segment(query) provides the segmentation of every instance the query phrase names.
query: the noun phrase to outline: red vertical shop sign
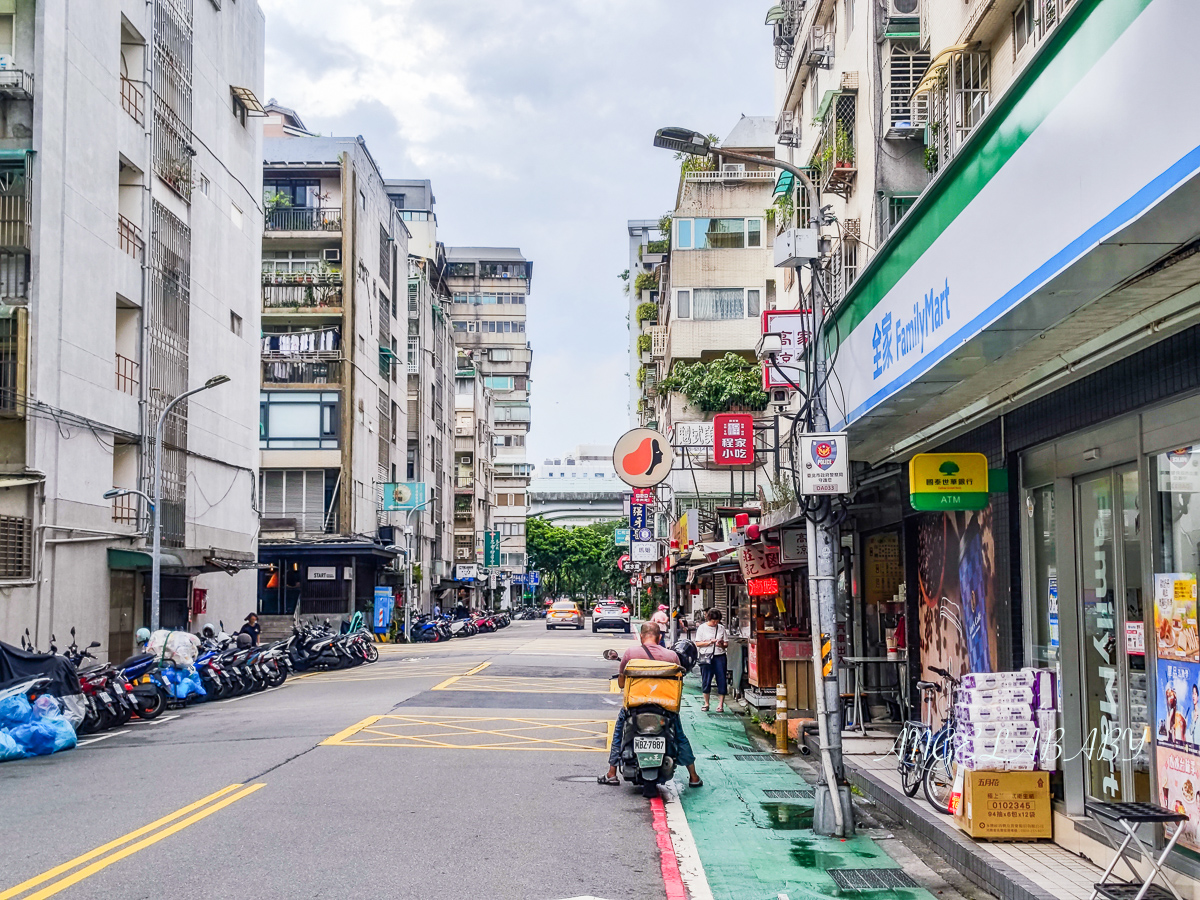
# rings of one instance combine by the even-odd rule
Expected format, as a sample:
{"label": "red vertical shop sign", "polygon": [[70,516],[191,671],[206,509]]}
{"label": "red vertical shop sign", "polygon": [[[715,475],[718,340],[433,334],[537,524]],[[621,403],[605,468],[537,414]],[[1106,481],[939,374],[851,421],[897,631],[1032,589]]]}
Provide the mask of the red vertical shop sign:
{"label": "red vertical shop sign", "polygon": [[754,441],[753,416],[749,414],[739,414],[724,413],[714,416],[714,462],[718,465],[752,465],[754,461]]}

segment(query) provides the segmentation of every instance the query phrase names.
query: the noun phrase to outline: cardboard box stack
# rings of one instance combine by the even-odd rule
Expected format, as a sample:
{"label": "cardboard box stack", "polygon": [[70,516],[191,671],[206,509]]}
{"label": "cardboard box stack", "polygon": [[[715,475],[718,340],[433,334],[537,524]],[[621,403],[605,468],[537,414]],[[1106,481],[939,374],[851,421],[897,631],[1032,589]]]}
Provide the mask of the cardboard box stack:
{"label": "cardboard box stack", "polygon": [[1026,668],[1015,672],[973,673],[964,676],[955,707],[958,734],[956,756],[959,766],[974,771],[1053,771],[1055,764],[1055,693],[1054,675],[1050,671]]}

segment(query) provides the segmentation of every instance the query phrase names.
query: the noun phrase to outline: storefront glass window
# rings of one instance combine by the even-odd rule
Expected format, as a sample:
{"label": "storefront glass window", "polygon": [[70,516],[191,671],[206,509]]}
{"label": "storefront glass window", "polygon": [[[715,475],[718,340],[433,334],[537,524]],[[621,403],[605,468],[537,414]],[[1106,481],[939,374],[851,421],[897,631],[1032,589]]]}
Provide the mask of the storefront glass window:
{"label": "storefront glass window", "polygon": [[1138,471],[1131,469],[1118,474],[1122,498],[1122,530],[1123,542],[1122,577],[1125,601],[1124,618],[1124,648],[1128,669],[1129,720],[1126,729],[1127,738],[1123,752],[1131,758],[1134,800],[1150,801],[1150,778],[1148,689],[1145,642],[1145,618],[1142,557],[1142,518],[1140,504]]}
{"label": "storefront glass window", "polygon": [[1060,642],[1057,560],[1055,536],[1055,514],[1053,486],[1045,486],[1031,491],[1029,500],[1032,504],[1032,554],[1034,599],[1032,665],[1039,668],[1058,669]]}

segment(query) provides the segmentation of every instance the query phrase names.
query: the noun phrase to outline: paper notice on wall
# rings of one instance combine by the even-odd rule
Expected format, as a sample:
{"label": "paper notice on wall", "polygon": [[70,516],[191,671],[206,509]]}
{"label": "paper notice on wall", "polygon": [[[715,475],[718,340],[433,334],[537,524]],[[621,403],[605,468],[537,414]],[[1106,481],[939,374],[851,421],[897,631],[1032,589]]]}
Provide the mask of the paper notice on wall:
{"label": "paper notice on wall", "polygon": [[1057,575],[1051,575],[1048,579],[1048,613],[1049,635],[1049,646],[1057,648],[1059,645],[1059,612]]}
{"label": "paper notice on wall", "polygon": [[1185,447],[1157,455],[1159,490],[1163,492],[1188,493],[1200,492],[1200,448]]}
{"label": "paper notice on wall", "polygon": [[1127,622],[1125,627],[1126,645],[1126,653],[1132,655],[1145,655],[1144,622]]}

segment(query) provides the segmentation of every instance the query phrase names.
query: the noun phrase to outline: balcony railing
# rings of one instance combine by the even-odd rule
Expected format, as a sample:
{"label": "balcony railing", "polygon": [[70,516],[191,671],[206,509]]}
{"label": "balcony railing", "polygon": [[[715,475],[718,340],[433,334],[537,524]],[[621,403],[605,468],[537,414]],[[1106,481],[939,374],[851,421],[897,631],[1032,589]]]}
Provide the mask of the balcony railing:
{"label": "balcony railing", "polygon": [[685,181],[694,182],[758,181],[765,182],[774,182],[778,174],[773,170],[749,170],[729,168],[722,170],[698,171],[688,171],[685,176]]}
{"label": "balcony railing", "polygon": [[[311,283],[265,283],[262,287],[263,309],[288,309],[322,311],[340,311],[342,306],[342,282],[340,276],[336,281],[328,279],[324,281],[315,280]],[[272,277],[264,275],[264,282]]]}
{"label": "balcony railing", "polygon": [[475,480],[473,475],[457,475],[454,480],[455,490],[474,490]]}
{"label": "balcony railing", "polygon": [[133,494],[126,494],[112,498],[112,521],[116,523],[137,526],[140,522],[140,496]]}
{"label": "balcony railing", "polygon": [[137,260],[141,261],[144,249],[144,244],[140,228],[126,216],[118,214],[118,240],[119,248]]}
{"label": "balcony railing", "polygon": [[856,162],[855,122],[856,96],[850,93],[839,93],[833,97],[820,126],[821,134],[810,161],[810,166],[818,171],[822,190],[848,198],[857,172]]}
{"label": "balcony railing", "polygon": [[18,177],[11,187],[0,192],[0,247],[11,249],[29,249],[29,231],[27,217],[27,205],[25,191],[26,183],[24,177]]}
{"label": "balcony railing", "polygon": [[326,232],[340,232],[342,227],[342,212],[340,207],[276,207],[267,211],[265,218],[265,232],[288,232],[303,231]]}
{"label": "balcony railing", "polygon": [[0,300],[9,302],[27,300],[29,295],[30,256],[28,252],[0,250]]}
{"label": "balcony railing", "polygon": [[121,100],[122,108],[140,125],[144,123],[144,92],[138,84],[122,74],[120,78],[121,88]]}
{"label": "balcony railing", "polygon": [[140,383],[140,364],[134,360],[117,353],[115,357],[115,385],[118,390],[136,397]]}
{"label": "balcony railing", "polygon": [[925,165],[930,172],[937,172],[955,155],[987,111],[990,103],[990,58],[986,52],[958,51],[941,58],[936,71],[926,75],[922,82],[920,94],[928,93],[928,123]]}
{"label": "balcony railing", "polygon": [[340,385],[341,360],[270,359],[265,357],[262,361],[262,381],[264,385],[290,385],[303,384]]}
{"label": "balcony railing", "polygon": [[32,99],[34,88],[34,78],[32,74],[21,69],[13,68],[0,69],[0,96],[12,99]]}

